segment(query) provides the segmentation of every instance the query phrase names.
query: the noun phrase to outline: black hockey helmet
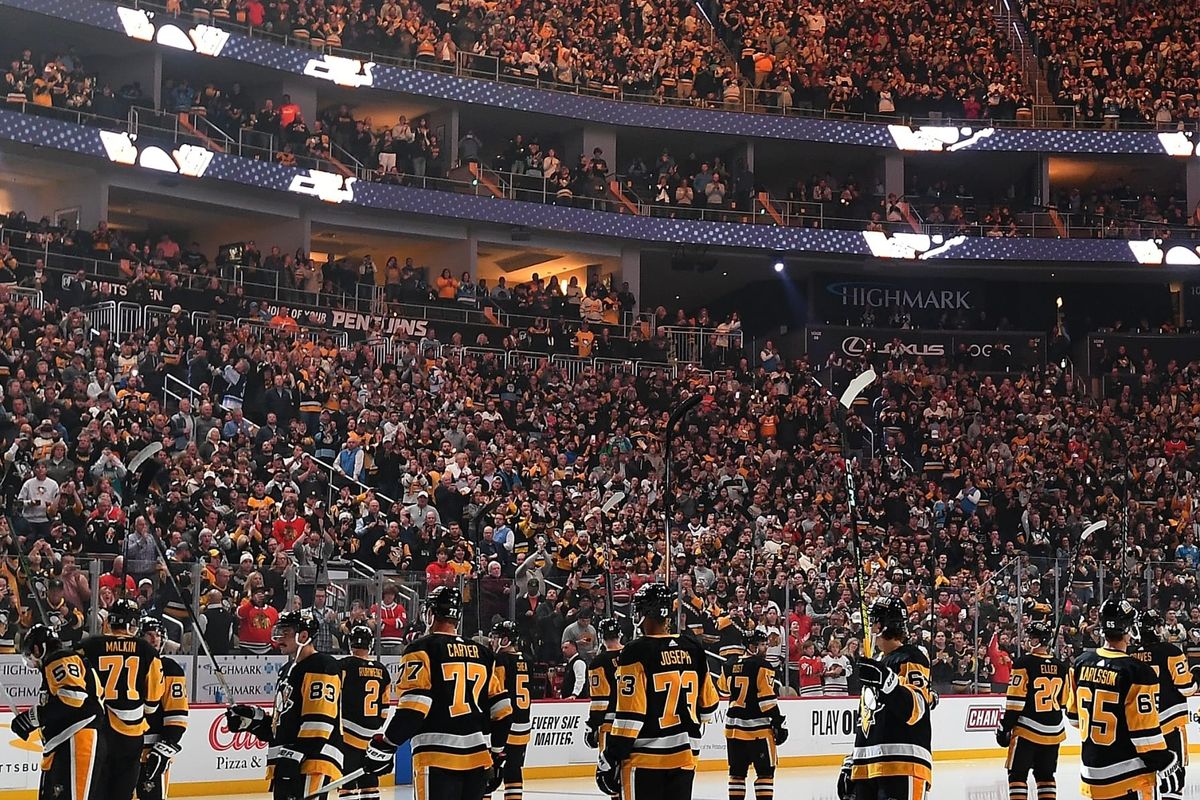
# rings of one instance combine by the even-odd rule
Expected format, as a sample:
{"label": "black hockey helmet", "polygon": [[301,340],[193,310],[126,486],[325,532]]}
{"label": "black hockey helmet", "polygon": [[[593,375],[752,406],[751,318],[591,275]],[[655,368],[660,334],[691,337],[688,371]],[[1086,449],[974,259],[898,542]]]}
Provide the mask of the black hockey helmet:
{"label": "black hockey helmet", "polygon": [[510,643],[516,641],[519,637],[519,631],[515,622],[508,620],[498,620],[492,627],[489,633],[489,637],[495,639],[507,639]]}
{"label": "black hockey helmet", "polygon": [[1154,609],[1149,609],[1140,615],[1138,621],[1138,639],[1144,645],[1148,645],[1160,643],[1166,638],[1166,624],[1165,619],[1160,612]]}
{"label": "black hockey helmet", "polygon": [[370,650],[374,641],[374,635],[371,629],[367,625],[361,624],[357,624],[352,627],[348,633],[347,640],[350,649],[363,649]]}
{"label": "black hockey helmet", "polygon": [[143,615],[139,620],[138,624],[139,630],[142,635],[149,633],[155,632],[165,637],[166,631],[165,625],[158,618],[148,615]]}
{"label": "black hockey helmet", "polygon": [[671,590],[663,583],[647,583],[640,587],[634,595],[632,603],[636,613],[643,618],[662,619],[669,617],[673,609],[675,597]]}
{"label": "black hockey helmet", "polygon": [[770,635],[766,629],[762,626],[747,630],[743,634],[743,640],[744,644],[747,649],[753,649],[769,643]]}
{"label": "black hockey helmet", "polygon": [[457,588],[449,586],[438,586],[431,591],[425,601],[425,608],[434,618],[449,620],[457,622],[462,616],[462,597],[460,592]]}
{"label": "black hockey helmet", "polygon": [[27,665],[35,669],[40,667],[47,655],[62,648],[62,643],[57,632],[51,627],[42,623],[36,623],[25,634],[22,640],[22,654]]}
{"label": "black hockey helmet", "polygon": [[622,633],[620,624],[618,620],[614,618],[606,618],[598,622],[596,627],[599,636],[602,641],[608,641],[620,639]]}
{"label": "black hockey helmet", "polygon": [[133,600],[123,598],[115,600],[109,609],[107,619],[110,629],[136,630],[136,624],[141,615],[140,609]]}
{"label": "black hockey helmet", "polygon": [[1034,621],[1026,625],[1024,629],[1025,634],[1028,639],[1036,642],[1041,645],[1051,646],[1051,640],[1054,635],[1053,629],[1048,623],[1041,621]]}
{"label": "black hockey helmet", "polygon": [[1115,597],[1109,597],[1102,605],[1099,612],[1101,628],[1105,635],[1115,638],[1133,632],[1138,620],[1138,613],[1127,600]]}
{"label": "black hockey helmet", "polygon": [[281,630],[291,629],[297,634],[304,632],[309,634],[310,640],[319,630],[320,624],[316,617],[308,610],[289,610],[280,614],[276,623],[272,638],[278,640]]}
{"label": "black hockey helmet", "polygon": [[907,623],[908,611],[906,606],[900,598],[892,597],[881,597],[874,601],[868,612],[870,623],[880,625],[880,634],[892,638],[903,636],[907,633]]}

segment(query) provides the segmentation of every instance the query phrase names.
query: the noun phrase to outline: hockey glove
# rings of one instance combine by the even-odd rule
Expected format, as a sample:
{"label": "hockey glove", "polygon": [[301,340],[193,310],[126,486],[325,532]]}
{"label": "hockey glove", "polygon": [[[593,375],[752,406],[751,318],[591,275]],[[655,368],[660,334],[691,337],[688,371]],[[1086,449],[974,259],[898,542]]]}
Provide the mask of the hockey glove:
{"label": "hockey glove", "polygon": [[599,731],[590,727],[585,730],[584,741],[585,745],[590,749],[598,749],[599,743]]}
{"label": "hockey glove", "polygon": [[141,782],[146,783],[153,783],[165,772],[172,759],[179,751],[178,746],[165,742],[156,742],[149,749],[145,761],[142,766]]}
{"label": "hockey glove", "polygon": [[1182,793],[1185,776],[1181,761],[1176,754],[1170,753],[1170,763],[1158,771],[1158,787],[1159,795],[1163,796],[1174,795],[1178,796]]}
{"label": "hockey glove", "polygon": [[11,724],[11,729],[13,733],[23,740],[28,741],[32,735],[39,727],[38,714],[35,706],[13,717]]}
{"label": "hockey glove", "polygon": [[247,732],[265,720],[265,711],[261,708],[243,704],[236,704],[227,709],[225,713],[226,724],[230,732]]}
{"label": "hockey glove", "polygon": [[885,695],[894,690],[899,684],[899,679],[892,670],[871,659],[863,659],[858,663],[857,676],[863,686],[873,688]]}
{"label": "hockey glove", "polygon": [[397,747],[381,733],[376,733],[372,739],[363,757],[362,767],[367,774],[379,776],[392,771],[395,765],[395,756]]}
{"label": "hockey glove", "polygon": [[785,725],[785,721],[781,719],[772,722],[772,728],[776,746],[782,746],[787,740],[789,736],[789,732]]}
{"label": "hockey glove", "polygon": [[278,780],[288,781],[300,778],[303,759],[303,753],[287,747],[279,747],[270,762],[273,767],[273,777]]}
{"label": "hockey glove", "polygon": [[499,788],[503,782],[503,774],[506,755],[504,751],[500,750],[491,750],[492,762],[485,788],[484,795],[489,796]]}
{"label": "hockey glove", "polygon": [[611,765],[602,753],[599,760],[595,778],[596,784],[600,791],[608,797],[618,797],[621,793],[621,776],[619,763]]}
{"label": "hockey glove", "polygon": [[1008,748],[1012,738],[1012,731],[1001,726],[996,729],[995,738],[998,745],[1003,748]]}
{"label": "hockey glove", "polygon": [[853,800],[855,792],[852,777],[852,756],[847,756],[844,761],[838,776],[837,789],[837,795],[840,800]]}

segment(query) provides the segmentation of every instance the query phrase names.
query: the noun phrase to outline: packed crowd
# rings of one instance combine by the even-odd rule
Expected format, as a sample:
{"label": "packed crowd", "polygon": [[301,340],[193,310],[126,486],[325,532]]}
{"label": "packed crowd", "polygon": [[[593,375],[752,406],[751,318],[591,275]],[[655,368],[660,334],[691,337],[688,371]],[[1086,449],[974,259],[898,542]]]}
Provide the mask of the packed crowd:
{"label": "packed crowd", "polygon": [[25,48],[11,58],[1,86],[8,104],[21,103],[30,111],[48,113],[55,111],[84,113],[110,119],[123,120],[127,117],[130,107],[148,104],[139,83],[131,82],[114,88],[86,69],[84,61],[75,49],[44,55]]}
{"label": "packed crowd", "polygon": [[1071,0],[1051,3],[1040,0],[1025,0],[1025,12],[1055,103],[1072,108],[1078,122],[1111,128],[1128,123],[1151,123],[1170,130],[1180,125],[1194,130],[1200,122],[1200,107],[1196,100],[1200,70],[1198,53],[1200,18],[1194,4],[1175,4],[1154,0],[1129,4],[1091,0]]}
{"label": "packed crowd", "polygon": [[[463,581],[470,599],[469,633],[511,614],[555,692],[557,667],[570,656],[596,652],[595,620],[623,609],[632,589],[667,572],[680,591],[682,622],[719,653],[736,628],[761,624],[773,633],[771,659],[800,693],[843,691],[860,628],[843,473],[846,454],[858,457],[859,524],[869,593],[902,596],[933,655],[935,683],[946,689],[975,692],[1003,683],[1016,647],[1017,615],[1053,617],[1056,590],[1068,595],[1063,646],[1077,649],[1095,640],[1094,598],[1118,589],[1113,568],[1102,581],[1097,564],[1117,564],[1119,512],[1128,496],[1130,541],[1139,564],[1158,563],[1157,603],[1179,613],[1196,602],[1193,458],[1200,368],[1114,352],[1106,396],[1098,403],[1077,392],[1053,366],[1003,378],[978,378],[966,354],[939,364],[867,351],[882,379],[870,390],[875,406],[842,418],[835,400],[812,380],[841,387],[864,363],[787,360],[769,345],[714,372],[629,372],[615,366],[568,376],[544,360],[500,365],[493,355],[438,347],[432,331],[383,363],[367,342],[340,349],[273,331],[191,320],[184,312],[119,341],[52,296],[42,310],[6,295],[3,310],[5,499],[10,503],[2,607],[25,620],[45,612],[76,628],[122,593],[187,628],[181,609],[195,591],[208,639],[219,651],[266,652],[272,615],[296,603],[321,609],[330,648],[347,620],[374,620],[385,648],[397,648],[412,630],[403,599],[445,581]],[[663,486],[665,418],[674,405],[696,391],[705,398],[676,436],[674,486]],[[381,596],[365,600],[323,588],[338,564],[359,574],[388,576]],[[1114,521],[1066,577],[1066,558],[1081,522],[1104,514]],[[157,538],[174,572],[199,574],[179,595],[155,563]],[[167,374],[196,388],[193,398],[163,401]],[[1177,621],[1194,656],[1200,657],[1200,619]],[[83,570],[102,570],[98,597],[86,591]],[[37,608],[30,587],[43,587],[49,610]],[[670,550],[664,535],[663,510],[672,518]],[[139,459],[156,442],[162,452]]]}

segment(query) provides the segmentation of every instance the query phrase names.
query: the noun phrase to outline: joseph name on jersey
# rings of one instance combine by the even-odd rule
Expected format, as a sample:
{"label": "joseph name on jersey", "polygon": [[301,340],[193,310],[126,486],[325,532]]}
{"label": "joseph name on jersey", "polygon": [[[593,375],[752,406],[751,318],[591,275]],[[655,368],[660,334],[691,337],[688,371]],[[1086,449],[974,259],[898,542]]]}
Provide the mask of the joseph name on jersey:
{"label": "joseph name on jersey", "polygon": [[181,664],[171,658],[162,658],[163,691],[161,703],[156,711],[148,716],[148,728],[145,738],[145,744],[151,744],[162,741],[179,747],[188,723],[189,705],[185,671]]}
{"label": "joseph name on jersey", "polygon": [[763,656],[747,655],[738,660],[728,671],[726,682],[730,699],[725,728],[725,738],[745,740],[772,739],[772,726],[782,720],[774,687],[775,671]]}
{"label": "joseph name on jersey", "polygon": [[707,657],[701,645],[693,638],[671,635],[652,635],[634,640],[621,651],[616,673],[617,701],[616,714],[606,745],[617,763],[627,760],[629,766],[654,769],[695,768],[702,722],[710,721],[718,705],[717,692],[707,665]]}
{"label": "joseph name on jersey", "polygon": [[342,680],[342,691],[341,700],[343,737],[346,745],[361,750],[366,750],[372,736],[382,728],[392,701],[391,676],[385,664],[377,660],[349,656],[341,658]]}
{"label": "joseph name on jersey", "polygon": [[603,650],[593,660],[588,671],[590,703],[588,722],[588,727],[596,731],[603,731],[606,735],[614,720],[616,711],[615,684],[617,665],[621,652],[616,650]]}
{"label": "joseph name on jersey", "polygon": [[1005,726],[1015,738],[1021,738],[1037,744],[1052,745],[1061,743],[1065,738],[1065,726],[1063,720],[1063,710],[1068,704],[1068,684],[1066,664],[1048,655],[1026,654],[1013,664],[1005,705]]}
{"label": "joseph name on jersey", "polygon": [[501,652],[494,653],[496,674],[512,704],[512,712],[507,744],[516,746],[528,745],[530,739],[531,723],[529,684],[530,672],[528,663],[521,652]]}
{"label": "joseph name on jersey", "polygon": [[1195,693],[1196,687],[1185,653],[1177,646],[1167,642],[1159,642],[1140,649],[1132,654],[1134,658],[1149,665],[1157,675],[1159,723],[1164,735],[1186,727],[1188,711],[1187,698]]}
{"label": "joseph name on jersey", "polygon": [[302,756],[301,774],[324,775],[335,780],[341,776],[342,758],[340,748],[342,741],[340,710],[342,682],[340,662],[336,657],[320,652],[314,652],[301,660],[288,662],[278,677],[271,725],[270,745],[268,751],[268,777],[273,776],[274,765],[286,759],[295,760],[295,752]]}
{"label": "joseph name on jersey", "polygon": [[132,636],[98,635],[84,640],[80,645],[80,652],[84,660],[100,676],[102,692],[101,696],[112,732],[132,737],[143,735],[149,727],[147,719],[158,712],[163,693],[164,684],[162,662],[156,650],[146,641]]}
{"label": "joseph name on jersey", "polygon": [[878,708],[864,710],[853,750],[852,779],[856,781],[896,776],[909,776],[931,783],[932,767],[931,741],[932,731],[929,710],[931,699],[929,684],[930,666],[924,652],[913,644],[905,644],[878,659],[879,663],[896,674],[900,684],[886,696],[880,696]]}
{"label": "joseph name on jersey", "polygon": [[492,745],[503,746],[507,737],[512,703],[494,667],[493,653],[489,648],[450,633],[433,633],[414,641],[406,651],[399,668],[397,707],[387,729],[387,739],[398,744],[411,739],[414,769],[433,767],[452,770],[470,770],[489,767],[492,763],[487,732],[492,734]]}
{"label": "joseph name on jersey", "polygon": [[41,670],[41,690],[38,701],[37,714],[43,740],[43,752],[49,754],[79,731],[91,724],[104,713],[99,699],[101,689],[98,678],[77,653],[67,650],[61,650],[46,657]]}
{"label": "joseph name on jersey", "polygon": [[1155,784],[1155,771],[1143,758],[1152,751],[1166,751],[1166,743],[1159,726],[1156,702],[1158,679],[1150,665],[1119,651],[1102,648],[1082,654],[1075,662],[1069,674],[1067,720],[1080,729],[1083,794],[1099,800],[1122,798],[1139,791],[1146,791]]}

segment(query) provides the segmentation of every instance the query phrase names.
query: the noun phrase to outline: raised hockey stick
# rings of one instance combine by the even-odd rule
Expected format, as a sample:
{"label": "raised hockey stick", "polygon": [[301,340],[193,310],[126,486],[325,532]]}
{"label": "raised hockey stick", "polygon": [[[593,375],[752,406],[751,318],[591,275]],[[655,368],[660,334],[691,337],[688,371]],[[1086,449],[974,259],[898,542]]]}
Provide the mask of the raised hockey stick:
{"label": "raised hockey stick", "polygon": [[367,772],[361,768],[345,775],[341,778],[330,783],[312,793],[305,796],[302,800],[315,800],[323,797],[330,792],[336,791],[363,777]]}
{"label": "raised hockey stick", "polygon": [[1066,584],[1063,593],[1063,602],[1057,610],[1057,619],[1050,645],[1052,653],[1057,652],[1058,644],[1058,638],[1065,614],[1066,603],[1070,593],[1070,585],[1079,554],[1087,540],[1095,533],[1107,527],[1107,520],[1100,520],[1085,527],[1081,533],[1079,541],[1069,557],[1067,570],[1065,578]]}

